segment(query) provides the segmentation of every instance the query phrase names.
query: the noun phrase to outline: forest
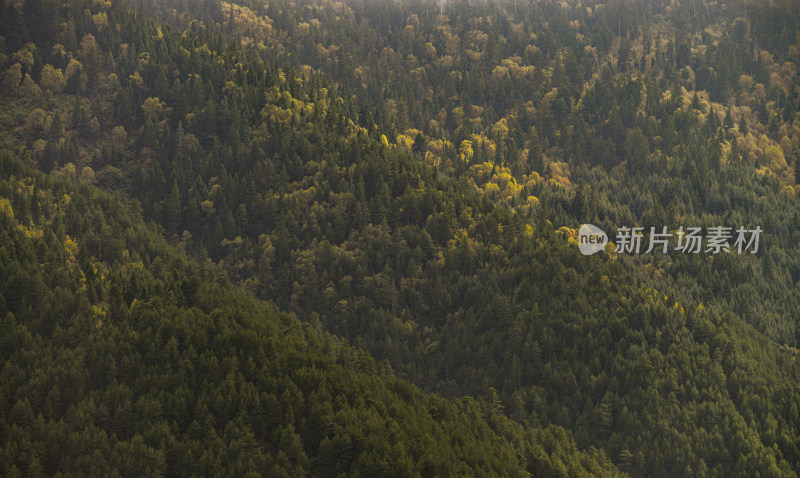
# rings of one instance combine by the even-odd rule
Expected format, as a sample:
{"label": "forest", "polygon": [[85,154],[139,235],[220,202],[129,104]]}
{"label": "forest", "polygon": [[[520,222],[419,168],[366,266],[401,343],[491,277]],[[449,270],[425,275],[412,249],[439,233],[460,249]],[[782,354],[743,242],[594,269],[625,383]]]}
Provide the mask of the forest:
{"label": "forest", "polygon": [[[3,332],[0,350],[0,476],[742,476],[797,476],[800,472],[800,175],[800,4],[795,1],[604,0],[569,1],[281,0],[141,0],[0,0],[0,318]],[[763,229],[757,254],[667,254],[579,253],[575,232],[586,222],[611,232],[627,227],[740,226]]]}

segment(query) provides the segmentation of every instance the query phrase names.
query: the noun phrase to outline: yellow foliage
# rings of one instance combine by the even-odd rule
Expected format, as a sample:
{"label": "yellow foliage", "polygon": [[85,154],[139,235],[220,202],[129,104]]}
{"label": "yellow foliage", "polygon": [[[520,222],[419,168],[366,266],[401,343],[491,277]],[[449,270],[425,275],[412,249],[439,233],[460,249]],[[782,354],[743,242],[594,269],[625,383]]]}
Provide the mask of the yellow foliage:
{"label": "yellow foliage", "polygon": [[546,101],[550,102],[554,100],[558,95],[558,88],[553,88],[542,98]]}
{"label": "yellow foliage", "polygon": [[525,53],[528,55],[532,55],[541,50],[533,44],[528,44],[525,49]]}
{"label": "yellow foliage", "polygon": [[565,186],[570,186],[570,174],[568,164],[565,162],[554,161],[549,163],[550,168],[552,177],[551,182],[553,184]]}
{"label": "yellow foliage", "polygon": [[484,109],[483,107],[475,105],[470,106],[470,116],[473,118],[478,118],[482,116]]}
{"label": "yellow foliage", "polygon": [[215,213],[215,208],[213,202],[209,200],[206,200],[201,202],[200,206],[204,213],[208,215],[211,215]]}
{"label": "yellow foliage", "polygon": [[[92,20],[95,26],[98,30],[102,30],[108,26],[108,18],[106,12],[102,12],[97,14],[92,15]],[[157,31],[161,34],[160,30]],[[163,35],[159,37],[161,39]]]}
{"label": "yellow foliage", "polygon": [[38,129],[44,129],[47,117],[46,113],[40,108],[36,108],[30,113],[26,119],[26,125],[27,129],[31,130]]}
{"label": "yellow foliage", "polygon": [[525,185],[529,188],[531,188],[542,181],[541,177],[537,172],[533,171],[532,173],[525,178]]}
{"label": "yellow foliage", "polygon": [[415,138],[404,134],[399,134],[396,139],[396,144],[405,148],[411,151]]}
{"label": "yellow foliage", "polygon": [[730,143],[724,143],[722,144],[721,157],[721,163],[724,164],[728,161],[731,150],[731,146]]}
{"label": "yellow foliage", "polygon": [[[138,71],[135,71],[133,74],[129,75],[129,79],[132,84],[136,87],[141,89],[144,85],[144,81],[142,77],[140,75]],[[69,73],[70,69],[68,65],[67,72],[67,77],[68,79],[70,75]],[[70,63],[71,67],[72,63]]]}
{"label": "yellow foliage", "polygon": [[503,79],[509,77],[509,69],[503,66],[498,65],[493,69],[492,74],[493,78],[497,80]]}
{"label": "yellow foliage", "polygon": [[492,126],[492,134],[497,140],[502,141],[508,136],[509,130],[508,123],[506,118],[502,118]]}
{"label": "yellow foliage", "polygon": [[45,150],[47,142],[43,139],[39,139],[34,142],[32,146],[32,150],[37,154],[40,154]]}
{"label": "yellow foliage", "polygon": [[144,102],[141,107],[144,113],[146,121],[158,121],[162,113],[164,112],[166,104],[157,97],[148,97]]}
{"label": "yellow foliage", "polygon": [[32,67],[34,64],[34,57],[33,55],[36,49],[35,43],[27,43],[24,47],[13,54],[12,59],[12,63],[18,63],[24,66]]}
{"label": "yellow foliage", "polygon": [[771,145],[767,147],[765,154],[765,158],[767,166],[774,172],[778,172],[782,171],[788,167],[788,165],[785,159],[783,152],[779,146]]}
{"label": "yellow foliage", "polygon": [[5,198],[0,198],[0,211],[3,215],[12,220],[14,219],[14,214],[13,209],[9,200]]}
{"label": "yellow foliage", "polygon": [[566,226],[561,226],[556,232],[564,236],[564,237],[577,236],[577,230]]}
{"label": "yellow foliage", "polygon": [[753,88],[754,82],[753,78],[747,75],[741,75],[739,78],[738,83],[740,87],[743,91],[748,92]]}
{"label": "yellow foliage", "polygon": [[52,65],[48,64],[42,69],[41,76],[39,85],[43,92],[51,94],[55,94],[61,92],[64,88],[66,83],[61,70],[54,68]]}
{"label": "yellow foliage", "polygon": [[436,139],[430,138],[427,143],[427,150],[431,152],[435,156],[441,156],[445,148],[452,146],[452,144],[446,140],[442,139]]}
{"label": "yellow foliage", "polygon": [[484,193],[488,196],[493,199],[495,199],[499,196],[500,188],[497,184],[493,183],[487,183],[485,187],[484,188]]}
{"label": "yellow foliage", "polygon": [[774,176],[774,174],[772,171],[765,167],[761,167],[761,168],[756,169],[756,174],[761,178],[772,176]]}
{"label": "yellow foliage", "polygon": [[71,261],[76,261],[75,257],[78,253],[78,246],[77,242],[72,239],[69,235],[66,235],[65,242],[65,250],[68,255],[68,259]]}
{"label": "yellow foliage", "polygon": [[523,230],[523,235],[524,237],[529,239],[533,237],[533,229],[531,225],[529,224],[527,224],[524,231]]}
{"label": "yellow foliage", "polygon": [[472,147],[472,142],[468,140],[463,140],[460,146],[459,151],[460,152],[459,156],[461,160],[466,161],[470,160],[474,154]]}
{"label": "yellow foliage", "polygon": [[507,187],[510,183],[514,183],[515,181],[508,170],[503,169],[503,171],[495,175],[495,180],[500,187],[503,188]]}
{"label": "yellow foliage", "polygon": [[462,107],[457,107],[452,110],[452,112],[453,116],[456,122],[456,123],[460,125],[465,115],[465,114]]}
{"label": "yellow foliage", "polygon": [[40,238],[43,236],[43,229],[31,229],[21,224],[17,225],[17,229],[22,232],[27,239],[31,239]]}
{"label": "yellow foliage", "polygon": [[[273,32],[272,20],[266,16],[257,16],[252,10],[247,7],[222,1],[220,4],[221,11],[226,18],[226,27],[232,18],[233,22],[233,28],[240,33],[248,32],[256,41],[263,41],[271,37]],[[304,26],[298,25],[301,32],[307,33],[307,28],[309,24],[305,23]]]}
{"label": "yellow foliage", "polygon": [[496,143],[487,137],[482,133],[475,135],[477,134],[470,135],[470,139],[474,145],[484,149],[488,158],[494,158],[496,147]]}
{"label": "yellow foliage", "polygon": [[555,176],[549,180],[548,184],[554,186],[569,187],[571,183],[570,182],[568,178],[566,178],[559,176]]}

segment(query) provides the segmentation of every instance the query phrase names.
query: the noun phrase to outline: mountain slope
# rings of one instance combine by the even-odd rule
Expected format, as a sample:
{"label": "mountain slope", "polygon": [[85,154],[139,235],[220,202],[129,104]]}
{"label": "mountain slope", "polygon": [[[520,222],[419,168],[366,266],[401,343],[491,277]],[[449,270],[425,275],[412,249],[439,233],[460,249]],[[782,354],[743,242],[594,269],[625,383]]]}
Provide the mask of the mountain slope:
{"label": "mountain slope", "polygon": [[600,452],[580,452],[558,428],[524,430],[500,414],[495,402],[464,399],[453,402],[423,393],[408,383],[395,378],[390,368],[319,330],[229,287],[214,268],[189,262],[142,222],[136,206],[92,188],[37,174],[5,155],[0,155],[0,217],[2,232],[0,299],[3,368],[0,377],[0,473],[4,476],[182,476],[196,474],[294,476],[305,474],[363,476],[528,476],[528,472],[545,476],[614,475],[618,473]]}
{"label": "mountain slope", "polygon": [[[515,97],[525,81],[512,82],[493,66],[516,27],[495,10],[470,10],[450,22],[465,29],[453,32],[420,15],[388,15],[397,34],[396,49],[411,71],[384,103],[376,91],[352,99],[345,76],[342,87],[305,67],[279,47],[308,41],[302,32],[319,28],[298,4],[279,5],[274,22],[220,3],[219,29],[234,36],[220,36],[212,20],[177,22],[177,31],[117,3],[85,5],[92,17],[72,12],[43,18],[47,24],[71,26],[54,37],[15,36],[7,63],[3,144],[52,174],[120,190],[141,201],[146,217],[160,223],[175,246],[220,264],[237,284],[389,361],[400,376],[448,396],[475,395],[533,430],[553,424],[564,426],[582,447],[601,447],[623,470],[638,476],[717,476],[792,475],[800,471],[797,363],[750,324],[792,345],[797,298],[792,219],[797,199],[786,189],[788,172],[767,141],[748,164],[733,153],[740,135],[712,113],[713,106],[689,95],[673,56],[657,63],[660,73],[645,81],[619,64],[576,69],[567,52],[589,46],[622,54],[624,46],[606,32],[582,46],[566,21],[573,12],[560,10],[552,30],[518,42],[530,65],[504,66],[512,74],[533,73],[531,97]],[[558,228],[596,219],[603,228],[634,224],[676,225],[679,219],[710,226],[720,219],[748,225],[762,214],[771,224],[764,246],[780,261],[769,266],[763,256],[695,261],[674,254],[663,259],[582,256]],[[409,65],[425,53],[427,28],[460,42],[464,63],[453,63],[453,86]],[[371,34],[342,4],[324,3],[320,24],[347,39]],[[334,55],[328,75],[369,65],[372,57],[346,42],[326,43],[315,51]],[[413,98],[412,79],[427,87],[440,86],[454,91],[426,97],[404,111],[402,94]],[[382,81],[378,74],[362,74],[369,91]],[[504,101],[512,105],[516,116],[498,114]],[[717,275],[720,283],[709,289],[699,280]],[[555,5],[544,5],[535,18],[540,22]],[[775,285],[775,300],[745,301],[766,296]],[[439,56],[425,61],[450,69]],[[663,198],[678,198],[666,213]],[[764,104],[770,117],[777,104]],[[493,25],[509,29],[500,36]]]}

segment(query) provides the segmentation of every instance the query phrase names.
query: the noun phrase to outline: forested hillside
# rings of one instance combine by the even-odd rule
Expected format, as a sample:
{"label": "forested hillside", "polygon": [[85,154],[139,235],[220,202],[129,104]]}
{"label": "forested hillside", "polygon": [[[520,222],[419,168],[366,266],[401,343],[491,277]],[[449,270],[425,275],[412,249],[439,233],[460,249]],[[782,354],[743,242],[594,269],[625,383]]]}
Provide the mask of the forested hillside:
{"label": "forested hillside", "polygon": [[[153,471],[183,475],[210,465],[235,475],[278,468],[292,474],[481,474],[507,476],[526,471],[545,476],[625,472],[635,476],[796,476],[800,471],[800,367],[796,362],[800,328],[800,210],[798,205],[800,12],[797,2],[447,2],[161,2],[1,0],[0,146],[24,163],[5,159],[8,245],[5,255],[7,327],[28,338],[4,352],[4,451],[24,475],[30,468],[78,470],[81,446],[59,454],[76,461],[43,463],[25,433],[72,433],[68,411],[94,417],[103,469],[129,473],[137,453],[152,454]],[[620,226],[759,226],[764,230],[759,254],[602,254],[585,258],[570,237],[587,221],[612,233]],[[61,363],[64,353],[78,361],[74,375],[51,400],[30,375]],[[201,417],[214,417],[215,441],[210,439]],[[422,394],[404,380],[454,401]],[[134,411],[116,414],[126,399]]]}
{"label": "forested hillside", "polygon": [[3,155],[0,159],[0,220],[2,224],[2,346],[4,366],[0,376],[0,473],[4,476],[153,476],[165,475],[284,476],[320,475],[375,476],[438,476],[473,475],[496,476],[617,474],[602,452],[580,452],[560,427],[523,428],[503,416],[496,394],[450,401],[422,393],[406,381],[395,378],[391,368],[320,330],[230,287],[215,268],[188,261],[141,221],[139,208],[91,187],[44,176]]}

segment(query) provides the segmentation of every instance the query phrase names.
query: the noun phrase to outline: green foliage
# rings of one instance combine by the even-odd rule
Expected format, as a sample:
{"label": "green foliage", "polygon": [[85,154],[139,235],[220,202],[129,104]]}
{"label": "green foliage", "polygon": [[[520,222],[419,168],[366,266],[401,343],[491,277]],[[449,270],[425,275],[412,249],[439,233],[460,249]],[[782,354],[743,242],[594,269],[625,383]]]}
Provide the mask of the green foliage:
{"label": "green foliage", "polygon": [[[54,177],[34,176],[9,160],[3,213],[8,231],[4,304],[22,347],[1,381],[7,433],[79,433],[65,413],[74,407],[95,420],[86,428],[101,459],[91,473],[186,474],[214,468],[226,474],[331,474],[513,475],[524,471],[547,476],[614,473],[613,464],[635,476],[792,476],[800,472],[799,370],[790,350],[800,342],[797,159],[797,5],[777,1],[761,8],[739,2],[610,2],[450,3],[438,17],[434,5],[420,2],[200,2],[189,11],[178,1],[141,3],[164,24],[119,2],[78,2],[80,8],[55,13],[39,2],[0,5],[10,18],[25,17],[18,28],[4,20],[1,144]],[[752,256],[581,256],[563,233],[586,221],[612,232],[618,226],[761,225],[765,231],[760,254]],[[6,470],[9,474],[89,469],[67,449],[65,464],[29,451]],[[229,287],[216,268],[238,286],[300,317],[306,325]],[[9,456],[45,439],[14,436]],[[457,401],[438,399],[392,377],[388,364],[403,379]],[[142,206],[98,193],[89,183],[120,192]],[[137,206],[168,240],[140,224]],[[365,351],[350,348],[322,333],[321,327]],[[41,30],[25,28],[40,16]]]}
{"label": "green foliage", "polygon": [[422,392],[403,380],[396,379],[388,367],[320,330],[230,287],[214,267],[189,262],[144,225],[135,206],[90,187],[70,184],[34,173],[6,156],[0,156],[0,197],[5,198],[0,259],[3,334],[0,415],[2,441],[0,471],[4,476],[25,475],[135,476],[213,474],[237,476],[284,473],[361,476],[473,475],[526,476],[526,469],[550,470],[558,466],[574,475],[591,471],[612,474],[614,469],[601,453],[579,451],[561,429],[524,430],[493,409],[484,410],[472,398],[451,402]]}

